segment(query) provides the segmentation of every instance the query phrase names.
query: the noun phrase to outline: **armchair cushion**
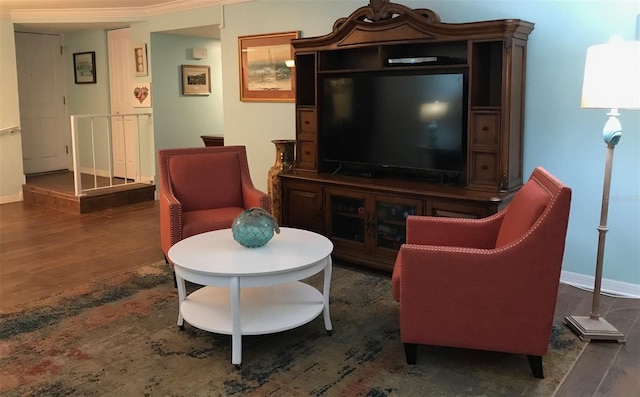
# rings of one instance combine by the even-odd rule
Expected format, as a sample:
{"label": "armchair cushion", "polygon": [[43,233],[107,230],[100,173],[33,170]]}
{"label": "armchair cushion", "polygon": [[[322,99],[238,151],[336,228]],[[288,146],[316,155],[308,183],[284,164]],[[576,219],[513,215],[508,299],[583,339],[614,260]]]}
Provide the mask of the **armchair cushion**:
{"label": "armchair cushion", "polygon": [[182,234],[184,238],[209,231],[229,228],[232,224],[233,220],[245,209],[240,207],[225,207],[223,208],[209,209],[194,211],[183,212],[183,225]]}

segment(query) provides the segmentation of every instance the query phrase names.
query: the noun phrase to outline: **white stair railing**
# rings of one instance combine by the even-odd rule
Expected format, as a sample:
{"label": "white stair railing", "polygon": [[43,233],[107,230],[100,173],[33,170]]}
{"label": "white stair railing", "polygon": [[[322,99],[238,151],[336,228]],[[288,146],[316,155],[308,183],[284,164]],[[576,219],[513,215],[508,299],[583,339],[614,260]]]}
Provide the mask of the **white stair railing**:
{"label": "white stair railing", "polygon": [[[154,147],[152,133],[152,113],[132,113],[130,114],[109,114],[71,115],[72,154],[75,192],[75,196],[81,196],[92,190],[105,189],[124,184],[133,183],[154,183],[155,175],[153,162],[154,156]],[[121,123],[122,139],[123,144],[122,153],[124,160],[124,175],[115,176],[113,156],[115,152],[113,146],[113,131],[114,123]],[[126,143],[128,138],[125,122],[128,117],[135,117],[136,125],[135,133],[136,153],[131,153]],[[82,187],[82,173],[93,175],[93,187]],[[128,175],[128,158],[137,158],[135,175]],[[108,184],[99,187],[98,177],[108,178]],[[115,178],[122,179],[122,183],[114,183]],[[148,174],[143,176],[143,164]],[[85,154],[90,152],[90,158]]]}

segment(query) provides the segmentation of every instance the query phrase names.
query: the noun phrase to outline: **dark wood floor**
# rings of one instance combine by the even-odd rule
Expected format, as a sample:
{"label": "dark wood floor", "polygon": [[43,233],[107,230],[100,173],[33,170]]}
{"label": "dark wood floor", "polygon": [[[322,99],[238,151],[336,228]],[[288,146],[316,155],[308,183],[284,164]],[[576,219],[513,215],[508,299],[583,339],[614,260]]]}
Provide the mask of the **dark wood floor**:
{"label": "dark wood floor", "polygon": [[[159,235],[159,210],[156,202],[145,202],[87,214],[70,214],[44,208],[24,207],[22,203],[0,204],[0,311],[5,314],[15,306],[62,291],[78,284],[107,278],[113,275],[163,260]],[[615,343],[590,343],[557,392],[555,396],[604,396],[621,397],[640,396],[640,300],[603,297],[601,307],[606,319],[627,336],[627,343],[623,345]],[[555,318],[561,319],[568,315],[588,315],[591,304],[591,293],[561,284]],[[522,314],[526,315],[527,308],[522,308]]]}

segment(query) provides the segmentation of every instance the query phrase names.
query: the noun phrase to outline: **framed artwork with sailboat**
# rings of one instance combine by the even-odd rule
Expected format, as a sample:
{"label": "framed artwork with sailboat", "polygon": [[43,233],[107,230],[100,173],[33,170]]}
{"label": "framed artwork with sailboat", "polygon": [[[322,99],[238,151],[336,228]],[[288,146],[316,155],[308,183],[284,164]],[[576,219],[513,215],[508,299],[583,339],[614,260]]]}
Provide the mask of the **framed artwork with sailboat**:
{"label": "framed artwork with sailboat", "polygon": [[295,102],[295,74],[294,55],[291,40],[299,37],[299,31],[245,36],[239,36],[238,42],[240,73],[240,101],[285,102]]}

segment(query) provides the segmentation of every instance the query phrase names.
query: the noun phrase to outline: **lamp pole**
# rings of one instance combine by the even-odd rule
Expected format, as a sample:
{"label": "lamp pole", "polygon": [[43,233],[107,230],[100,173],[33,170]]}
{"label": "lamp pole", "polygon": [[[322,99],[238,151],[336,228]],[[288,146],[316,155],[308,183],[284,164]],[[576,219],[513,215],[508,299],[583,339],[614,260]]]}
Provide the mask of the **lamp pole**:
{"label": "lamp pole", "polygon": [[603,269],[606,234],[608,230],[607,223],[613,158],[614,150],[622,135],[621,126],[617,118],[619,114],[617,109],[611,109],[608,120],[603,130],[603,138],[607,145],[602,200],[600,222],[598,229],[599,233],[596,264],[595,282],[590,316],[569,316],[565,318],[565,323],[583,340],[610,340],[625,343],[626,339],[624,335],[599,315],[602,274]]}

